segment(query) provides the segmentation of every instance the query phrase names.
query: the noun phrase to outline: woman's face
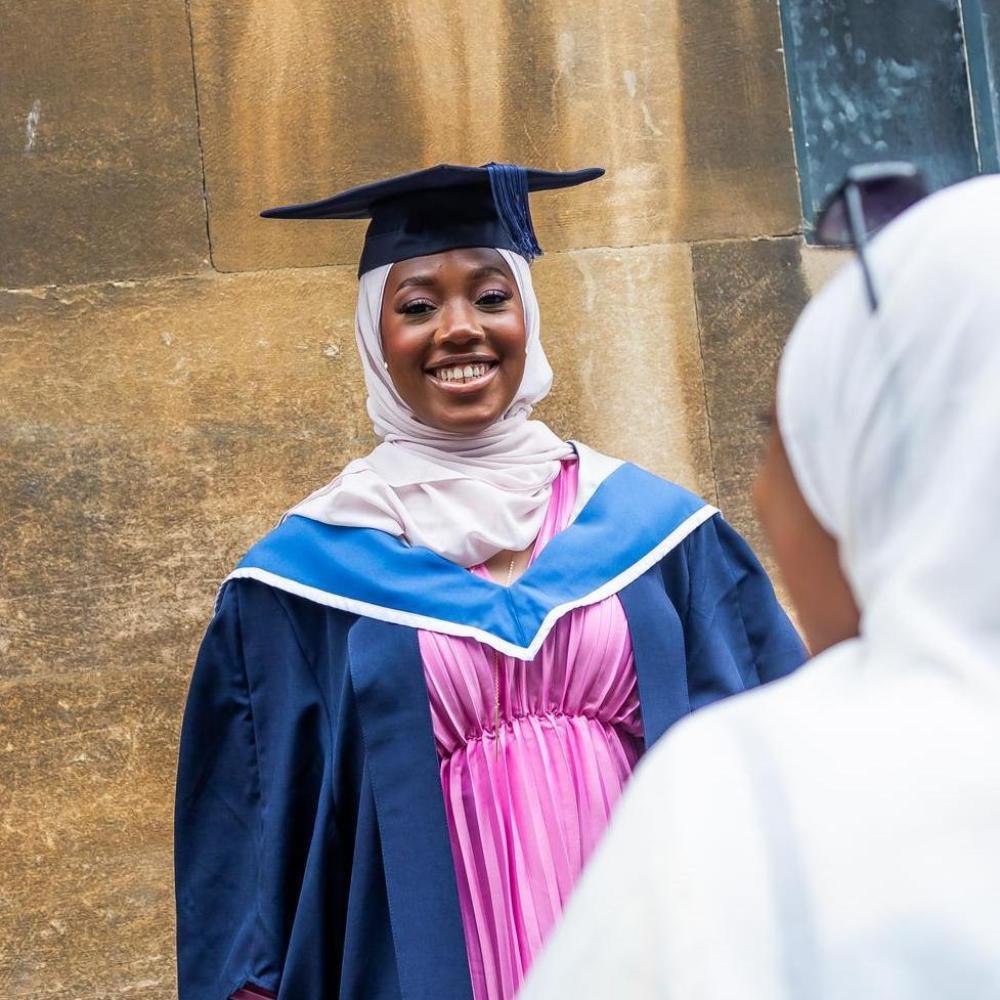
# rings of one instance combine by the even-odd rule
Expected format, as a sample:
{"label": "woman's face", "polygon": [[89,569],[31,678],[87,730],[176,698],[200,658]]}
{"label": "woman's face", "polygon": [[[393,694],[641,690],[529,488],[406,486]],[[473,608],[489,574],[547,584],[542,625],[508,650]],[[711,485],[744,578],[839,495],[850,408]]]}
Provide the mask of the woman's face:
{"label": "woman's face", "polygon": [[817,521],[798,488],[772,410],[770,435],[754,486],[753,495],[758,518],[768,537],[782,577],[797,613],[811,651],[815,655],[840,642],[858,635],[860,614],[849,585],[841,569],[837,542]]}
{"label": "woman's face", "polygon": [[525,367],[526,337],[523,304],[513,275],[500,254],[492,248],[459,249],[393,264],[387,279],[381,311],[381,333],[383,352],[394,386],[419,420],[437,429],[472,435],[490,426],[506,412],[520,387]]}

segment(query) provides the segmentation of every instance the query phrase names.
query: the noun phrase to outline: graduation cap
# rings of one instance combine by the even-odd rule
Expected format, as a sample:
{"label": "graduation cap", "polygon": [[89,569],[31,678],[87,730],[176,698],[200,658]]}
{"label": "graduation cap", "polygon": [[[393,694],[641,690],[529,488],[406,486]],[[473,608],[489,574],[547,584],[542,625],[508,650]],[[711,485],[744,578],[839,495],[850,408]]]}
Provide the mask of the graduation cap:
{"label": "graduation cap", "polygon": [[259,214],[265,218],[292,219],[370,219],[359,266],[359,275],[382,265],[459,248],[472,247],[494,247],[515,251],[529,260],[541,253],[531,221],[528,192],[576,186],[604,175],[602,167],[565,172],[537,169],[508,164],[491,163],[478,167],[444,164],[356,187],[319,201],[265,210]]}

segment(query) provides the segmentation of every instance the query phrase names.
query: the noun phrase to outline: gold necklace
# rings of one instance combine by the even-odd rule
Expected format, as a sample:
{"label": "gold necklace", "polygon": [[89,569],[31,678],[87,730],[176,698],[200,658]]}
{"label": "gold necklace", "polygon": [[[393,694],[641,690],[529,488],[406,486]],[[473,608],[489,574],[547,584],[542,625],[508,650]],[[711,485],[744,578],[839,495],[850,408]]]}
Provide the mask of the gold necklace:
{"label": "gold necklace", "polygon": [[[499,757],[500,747],[500,714],[501,710],[500,695],[500,659],[501,655],[499,651],[494,651],[495,669],[495,712],[494,716],[495,728],[495,754]],[[511,585],[517,556],[515,552],[511,558],[506,576],[505,585],[508,589]]]}

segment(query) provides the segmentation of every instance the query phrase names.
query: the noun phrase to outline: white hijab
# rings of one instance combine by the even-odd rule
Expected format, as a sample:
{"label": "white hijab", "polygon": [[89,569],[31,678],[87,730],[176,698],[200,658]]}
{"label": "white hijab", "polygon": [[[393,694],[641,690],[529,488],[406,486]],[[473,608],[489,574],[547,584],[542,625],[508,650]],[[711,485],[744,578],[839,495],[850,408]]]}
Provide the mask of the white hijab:
{"label": "white hijab", "polygon": [[1000,178],[989,177],[950,188],[920,204],[879,237],[873,248],[873,267],[883,300],[874,316],[859,289],[857,266],[846,269],[804,313],[784,353],[778,384],[778,421],[795,476],[812,511],[840,545],[842,563],[864,615],[863,638],[866,650],[930,659],[956,670],[980,669],[984,678],[1000,685],[1000,277]]}
{"label": "white hijab", "polygon": [[1000,178],[990,176],[941,192],[908,212],[873,242],[871,259],[882,302],[872,315],[855,261],[824,289],[802,316],[785,351],[778,382],[778,420],[796,478],[811,509],[840,543],[843,565],[863,611],[861,635],[827,651],[786,679],[700,711],[677,727],[645,758],[522,998],[619,996],[631,1000],[726,1000],[735,996],[798,1000],[985,1000],[1000,996],[1000,237]]}
{"label": "white hijab", "polygon": [[375,528],[402,537],[412,545],[425,547],[462,566],[477,565],[501,550],[523,550],[533,542],[540,528],[560,461],[572,454],[572,448],[541,422],[528,419],[533,406],[548,394],[553,376],[541,343],[539,309],[526,260],[502,248],[499,252],[514,275],[523,304],[527,337],[525,371],[518,393],[505,414],[487,429],[471,437],[439,430],[420,422],[398,393],[384,364],[380,328],[383,295],[391,264],[376,268],[361,277],[354,328],[368,392],[367,411],[382,442],[370,454],[347,465],[337,477],[288,512],[332,524]]}

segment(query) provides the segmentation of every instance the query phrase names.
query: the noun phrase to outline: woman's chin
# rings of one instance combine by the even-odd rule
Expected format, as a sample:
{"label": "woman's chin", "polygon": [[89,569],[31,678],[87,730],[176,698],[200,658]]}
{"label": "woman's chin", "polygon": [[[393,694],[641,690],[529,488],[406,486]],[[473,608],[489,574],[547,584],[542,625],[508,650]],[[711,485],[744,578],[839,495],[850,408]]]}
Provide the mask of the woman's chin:
{"label": "woman's chin", "polygon": [[503,408],[498,406],[456,406],[444,408],[427,415],[425,422],[439,430],[451,433],[473,436],[485,430],[499,420],[503,412]]}

